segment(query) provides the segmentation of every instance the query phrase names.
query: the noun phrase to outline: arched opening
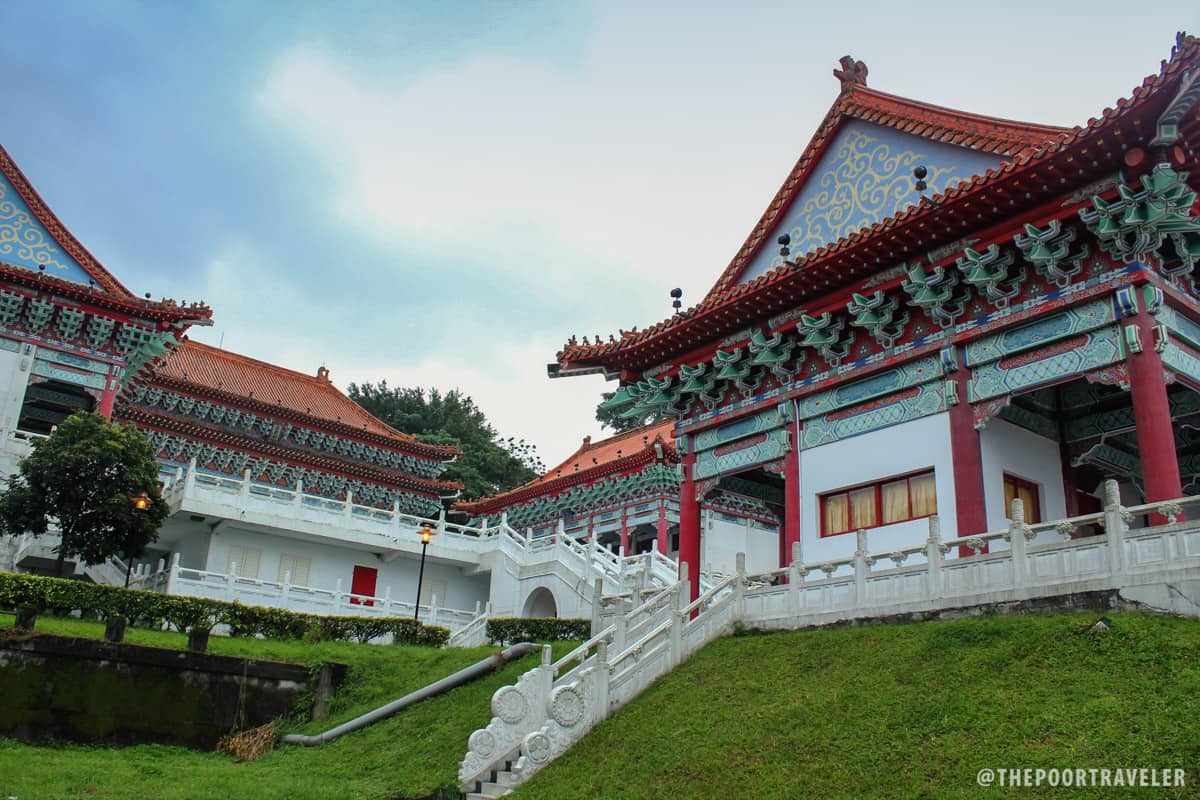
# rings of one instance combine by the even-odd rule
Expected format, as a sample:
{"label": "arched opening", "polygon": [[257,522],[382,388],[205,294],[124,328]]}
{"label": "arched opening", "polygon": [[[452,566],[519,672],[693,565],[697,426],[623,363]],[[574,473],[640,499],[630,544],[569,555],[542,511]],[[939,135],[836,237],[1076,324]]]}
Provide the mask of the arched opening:
{"label": "arched opening", "polygon": [[522,616],[526,618],[552,618],[557,617],[557,605],[551,590],[540,587],[533,590],[526,599]]}

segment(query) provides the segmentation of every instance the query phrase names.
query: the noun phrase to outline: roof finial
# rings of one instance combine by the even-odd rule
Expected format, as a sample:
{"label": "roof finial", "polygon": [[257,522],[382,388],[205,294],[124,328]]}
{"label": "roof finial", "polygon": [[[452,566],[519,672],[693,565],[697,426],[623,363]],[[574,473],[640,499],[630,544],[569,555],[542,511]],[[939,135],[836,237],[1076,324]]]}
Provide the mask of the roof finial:
{"label": "roof finial", "polygon": [[834,69],[833,74],[841,81],[842,91],[845,92],[857,85],[865,87],[868,69],[864,62],[855,60],[851,55],[845,55],[839,61],[842,69]]}
{"label": "roof finial", "polygon": [[322,364],[318,369],[316,376],[319,379],[329,381],[329,370]]}

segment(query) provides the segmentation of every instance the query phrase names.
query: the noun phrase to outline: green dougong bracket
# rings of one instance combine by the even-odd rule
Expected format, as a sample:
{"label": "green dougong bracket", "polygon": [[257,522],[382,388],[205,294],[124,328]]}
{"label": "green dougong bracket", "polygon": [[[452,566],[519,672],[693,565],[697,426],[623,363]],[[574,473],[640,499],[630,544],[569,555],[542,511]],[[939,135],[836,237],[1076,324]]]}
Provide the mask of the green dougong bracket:
{"label": "green dougong bracket", "polygon": [[1025,259],[1034,266],[1035,271],[1062,289],[1083,271],[1083,263],[1089,253],[1089,248],[1085,243],[1072,253],[1071,246],[1078,234],[1074,227],[1063,228],[1061,221],[1054,219],[1044,230],[1028,223],[1024,227],[1027,235],[1014,235],[1014,242],[1021,251]]}
{"label": "green dougong bracket", "polygon": [[960,282],[960,273],[938,266],[927,274],[919,261],[905,266],[908,277],[900,286],[910,297],[910,302],[925,311],[928,316],[942,328],[951,327],[957,318],[964,314],[969,295],[969,289],[956,295],[956,290]]}
{"label": "green dougong bracket", "polygon": [[910,317],[907,309],[897,315],[901,298],[894,296],[888,299],[881,289],[869,297],[854,293],[851,300],[846,307],[852,318],[850,324],[867,330],[883,348],[890,348],[903,334]]}
{"label": "green dougong bracket", "polygon": [[830,366],[837,367],[849,353],[853,336],[842,337],[845,326],[845,319],[840,317],[835,320],[830,312],[825,312],[819,317],[812,317],[805,314],[801,314],[801,322],[795,326],[802,337],[801,346],[815,348]]}
{"label": "green dougong bracket", "polygon": [[997,245],[992,244],[982,253],[970,248],[964,249],[964,256],[956,261],[956,265],[964,276],[964,280],[983,293],[986,298],[998,309],[1006,308],[1011,300],[1019,294],[1021,283],[1026,279],[1026,272],[1023,266],[1013,272],[1012,268],[1015,260],[1012,252],[1002,252]]}
{"label": "green dougong bracket", "polygon": [[1080,218],[1099,241],[1101,247],[1114,257],[1126,263],[1140,261],[1153,263],[1163,275],[1170,278],[1191,273],[1200,257],[1200,221],[1191,212],[1197,196],[1186,183],[1187,173],[1180,173],[1165,164],[1158,164],[1149,175],[1141,176],[1141,190],[1126,185],[1118,186],[1119,199],[1109,203],[1096,195],[1092,200],[1093,208],[1079,210]]}

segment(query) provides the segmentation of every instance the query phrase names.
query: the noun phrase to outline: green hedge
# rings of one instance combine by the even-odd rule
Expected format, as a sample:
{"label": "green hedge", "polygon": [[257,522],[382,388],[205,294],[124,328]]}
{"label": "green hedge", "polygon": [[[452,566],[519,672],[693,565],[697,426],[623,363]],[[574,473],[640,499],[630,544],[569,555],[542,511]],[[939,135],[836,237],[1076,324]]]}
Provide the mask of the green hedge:
{"label": "green hedge", "polygon": [[428,626],[409,618],[316,616],[278,609],[95,584],[83,581],[0,572],[0,608],[29,608],[63,614],[79,611],[83,616],[122,617],[137,625],[157,627],[166,622],[182,632],[210,629],[219,624],[227,625],[232,636],[261,636],[270,639],[354,640],[364,642],[392,632],[395,643],[444,646],[451,635],[447,628]]}
{"label": "green hedge", "polygon": [[488,621],[486,630],[490,641],[497,644],[510,644],[523,641],[535,641],[539,642],[588,640],[591,635],[591,621],[586,619],[535,618],[496,618]]}

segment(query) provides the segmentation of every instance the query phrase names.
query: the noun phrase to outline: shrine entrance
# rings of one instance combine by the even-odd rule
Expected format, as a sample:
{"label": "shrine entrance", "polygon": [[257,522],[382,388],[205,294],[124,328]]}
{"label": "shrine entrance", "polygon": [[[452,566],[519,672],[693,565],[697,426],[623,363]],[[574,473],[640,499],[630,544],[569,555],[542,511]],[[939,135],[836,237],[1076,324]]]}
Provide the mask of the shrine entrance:
{"label": "shrine entrance", "polygon": [[702,513],[701,554],[700,564],[701,574],[728,575],[734,572],[737,552],[745,552],[747,569],[753,573],[774,569],[779,565],[785,501],[785,484],[781,472],[783,467],[773,464],[764,464],[743,471],[704,481],[697,489]]}
{"label": "shrine entrance", "polygon": [[[979,418],[986,464],[998,457],[987,446],[998,437],[992,419],[1013,425],[1051,442],[1057,449],[1062,488],[1061,508],[1046,495],[1053,494],[1014,467],[1006,467],[1003,477],[1003,505],[1006,517],[1013,497],[1022,498],[1028,522],[1043,521],[1060,513],[1069,518],[1101,511],[1103,482],[1109,478],[1118,481],[1124,506],[1171,498],[1149,496],[1146,483],[1147,466],[1162,470],[1162,460],[1173,460],[1178,472],[1183,495],[1200,492],[1200,391],[1168,372],[1165,390],[1173,447],[1149,446],[1142,439],[1125,370],[1118,364],[1114,369],[1008,397],[994,404],[994,415]],[[986,486],[986,495],[1001,497],[995,486]],[[1076,535],[1099,532],[1082,529]]]}

